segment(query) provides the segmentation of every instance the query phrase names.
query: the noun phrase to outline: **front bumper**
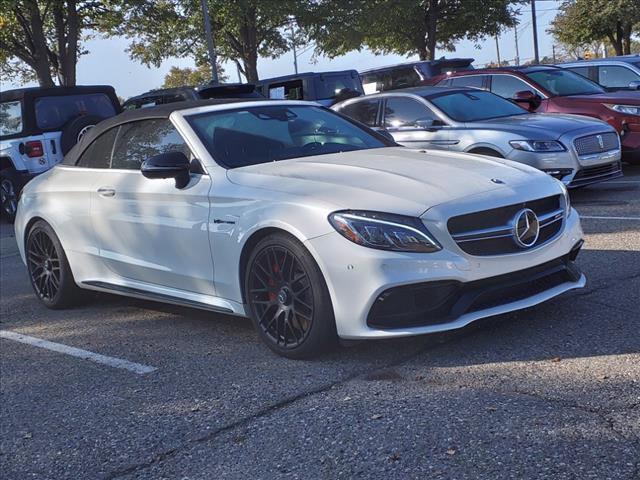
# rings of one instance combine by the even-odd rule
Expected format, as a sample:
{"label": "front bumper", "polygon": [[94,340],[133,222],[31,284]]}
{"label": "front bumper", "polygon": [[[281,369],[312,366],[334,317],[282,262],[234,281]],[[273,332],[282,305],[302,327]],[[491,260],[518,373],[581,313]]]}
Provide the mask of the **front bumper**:
{"label": "front bumper", "polygon": [[[587,281],[572,262],[573,251],[582,239],[582,232],[576,211],[567,217],[564,230],[556,239],[538,248],[514,254],[488,257],[476,257],[466,254],[455,246],[430,254],[389,252],[364,248],[350,242],[336,232],[312,239],[306,242],[324,274],[332,300],[338,335],[345,339],[386,338],[409,336],[456,329],[482,318],[533,306],[570,290],[583,287]],[[399,287],[419,288],[427,284],[456,286],[448,295],[431,292],[432,298],[423,298],[423,303],[431,305],[433,311],[424,311],[423,317],[405,306],[397,308],[397,323],[388,318],[383,324],[372,320],[379,308],[376,304],[385,293]],[[412,321],[407,322],[407,312]],[[519,281],[521,275],[528,276]]]}

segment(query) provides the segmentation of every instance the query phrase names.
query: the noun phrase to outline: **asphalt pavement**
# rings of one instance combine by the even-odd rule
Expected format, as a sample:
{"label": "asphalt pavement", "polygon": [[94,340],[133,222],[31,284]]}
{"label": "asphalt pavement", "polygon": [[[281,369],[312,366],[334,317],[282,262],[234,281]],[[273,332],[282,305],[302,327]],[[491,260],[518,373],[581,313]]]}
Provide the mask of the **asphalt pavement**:
{"label": "asphalt pavement", "polygon": [[[457,332],[389,341],[364,342],[341,348],[314,361],[295,361],[277,357],[258,341],[249,320],[108,295],[93,295],[84,306],[55,312],[42,307],[33,295],[9,225],[0,223],[0,330],[53,342],[77,350],[55,351],[0,337],[0,478],[5,479],[332,479],[336,478],[433,479],[640,479],[640,171],[640,167],[625,166],[625,178],[571,192],[573,204],[582,216],[587,241],[577,261],[589,279],[586,287],[534,308],[481,321]],[[100,362],[82,351],[150,368],[146,374]]]}

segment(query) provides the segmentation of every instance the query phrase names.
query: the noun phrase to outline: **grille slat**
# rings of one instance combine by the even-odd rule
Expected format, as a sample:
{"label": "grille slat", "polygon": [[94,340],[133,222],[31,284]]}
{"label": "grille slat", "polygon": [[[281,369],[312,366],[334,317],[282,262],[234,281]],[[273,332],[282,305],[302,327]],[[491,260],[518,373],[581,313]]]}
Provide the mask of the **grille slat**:
{"label": "grille slat", "polygon": [[572,187],[587,185],[596,181],[622,176],[621,162],[615,162],[613,163],[583,168],[577,172],[569,186]]}
{"label": "grille slat", "polygon": [[608,133],[594,134],[578,138],[574,140],[574,146],[579,156],[600,153],[620,148],[618,135],[614,132],[606,132]]}
{"label": "grille slat", "polygon": [[539,218],[540,225],[539,236],[535,244],[529,248],[534,248],[554,238],[562,228],[563,211],[564,205],[560,195],[540,199],[488,210],[452,217],[448,222],[449,232],[460,248],[468,254],[482,256],[507,254],[522,251],[513,239],[513,221],[518,212],[526,208],[533,210]]}

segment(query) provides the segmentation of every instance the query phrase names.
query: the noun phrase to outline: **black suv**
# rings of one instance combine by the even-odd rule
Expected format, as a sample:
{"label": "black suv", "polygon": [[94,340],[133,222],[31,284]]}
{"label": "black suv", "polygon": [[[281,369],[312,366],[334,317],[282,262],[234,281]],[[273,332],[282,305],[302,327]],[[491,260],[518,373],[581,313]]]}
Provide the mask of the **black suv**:
{"label": "black suv", "polygon": [[195,87],[187,86],[172,88],[151,90],[142,94],[128,99],[123,105],[124,110],[129,110],[149,107],[183,101],[203,99],[226,98],[263,98],[261,94],[257,91],[255,85],[251,84],[231,83],[214,85],[209,84]]}
{"label": "black suv", "polygon": [[431,80],[448,73],[466,70],[473,70],[472,62],[475,60],[471,58],[460,58],[446,59],[444,57],[433,61],[421,61],[406,63],[371,69],[360,72],[360,75],[365,93],[370,94],[385,91],[431,84]]}
{"label": "black suv", "polygon": [[32,177],[51,168],[62,160],[64,155],[70,150],[89,129],[102,120],[120,113],[122,109],[112,86],[97,86],[54,87],[46,88],[39,87],[0,91],[0,212],[12,220],[15,214],[18,194],[23,185]]}

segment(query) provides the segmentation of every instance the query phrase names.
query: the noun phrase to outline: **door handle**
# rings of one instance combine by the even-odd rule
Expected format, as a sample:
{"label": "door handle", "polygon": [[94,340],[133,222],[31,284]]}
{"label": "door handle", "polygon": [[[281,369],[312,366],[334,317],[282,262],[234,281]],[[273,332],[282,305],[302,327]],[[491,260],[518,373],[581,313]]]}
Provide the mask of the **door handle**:
{"label": "door handle", "polygon": [[104,197],[114,197],[117,191],[113,188],[105,187],[101,187],[97,189],[97,193],[101,196]]}

